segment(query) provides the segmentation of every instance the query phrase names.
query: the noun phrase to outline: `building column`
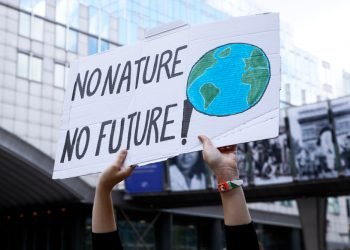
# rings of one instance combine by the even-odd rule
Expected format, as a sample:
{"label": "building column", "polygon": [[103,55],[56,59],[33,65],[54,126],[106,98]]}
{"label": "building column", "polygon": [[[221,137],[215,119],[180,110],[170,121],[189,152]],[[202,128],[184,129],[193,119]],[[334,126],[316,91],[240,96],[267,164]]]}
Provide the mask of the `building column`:
{"label": "building column", "polygon": [[156,248],[157,250],[166,249],[171,249],[172,247],[172,232],[171,232],[173,221],[172,214],[168,213],[162,213],[156,222],[154,226],[155,230],[156,240],[155,238],[156,244]]}
{"label": "building column", "polygon": [[223,236],[221,235],[224,234],[224,229],[223,231],[222,226],[221,219],[213,219],[211,227],[212,230],[211,235],[211,250],[218,250],[223,249],[222,243],[221,240]]}
{"label": "building column", "polygon": [[305,250],[312,250],[316,249],[321,250],[326,250],[326,222],[327,202],[327,198],[318,198],[314,197],[312,198],[303,198],[297,199],[297,204],[298,206],[303,235]]}

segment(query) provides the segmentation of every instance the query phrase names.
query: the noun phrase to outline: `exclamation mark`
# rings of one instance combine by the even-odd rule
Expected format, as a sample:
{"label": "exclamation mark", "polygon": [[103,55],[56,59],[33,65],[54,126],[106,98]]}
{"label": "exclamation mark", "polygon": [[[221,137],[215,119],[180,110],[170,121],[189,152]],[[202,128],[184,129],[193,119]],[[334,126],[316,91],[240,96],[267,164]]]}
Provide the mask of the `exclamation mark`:
{"label": "exclamation mark", "polygon": [[183,115],[182,125],[181,136],[183,138],[182,141],[182,145],[185,145],[187,142],[187,136],[190,122],[193,109],[193,107],[191,103],[186,99],[184,102]]}

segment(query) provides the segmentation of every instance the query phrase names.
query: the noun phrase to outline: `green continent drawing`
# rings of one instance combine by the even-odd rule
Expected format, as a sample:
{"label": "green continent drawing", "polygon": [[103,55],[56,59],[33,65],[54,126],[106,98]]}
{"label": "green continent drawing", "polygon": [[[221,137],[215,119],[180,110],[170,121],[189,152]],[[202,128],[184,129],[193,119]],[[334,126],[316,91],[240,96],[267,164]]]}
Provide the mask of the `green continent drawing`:
{"label": "green continent drawing", "polygon": [[186,94],[188,100],[197,111],[207,115],[218,116],[227,116],[241,113],[251,108],[261,100],[266,90],[270,80],[270,64],[267,56],[262,49],[254,45],[245,43],[229,43],[212,49],[203,54],[193,66],[188,76]]}
{"label": "green continent drawing", "polygon": [[249,58],[244,59],[245,65],[245,71],[242,77],[242,82],[246,83],[251,85],[251,89],[247,99],[249,105],[253,105],[260,99],[266,88],[270,76],[269,65],[268,60],[267,62],[266,57],[260,49],[256,48],[252,52]]}
{"label": "green continent drawing", "polygon": [[216,62],[216,60],[214,56],[214,51],[211,51],[203,56],[200,62],[197,63],[193,68],[189,77],[188,82],[189,85],[202,75],[207,69],[213,66]]}
{"label": "green continent drawing", "polygon": [[231,48],[229,47],[220,52],[219,56],[220,58],[224,58],[230,55],[231,51]]}
{"label": "green continent drawing", "polygon": [[202,85],[200,89],[200,92],[204,100],[204,108],[207,109],[209,105],[210,105],[220,92],[219,88],[217,88],[214,84],[210,83],[205,83],[207,84]]}

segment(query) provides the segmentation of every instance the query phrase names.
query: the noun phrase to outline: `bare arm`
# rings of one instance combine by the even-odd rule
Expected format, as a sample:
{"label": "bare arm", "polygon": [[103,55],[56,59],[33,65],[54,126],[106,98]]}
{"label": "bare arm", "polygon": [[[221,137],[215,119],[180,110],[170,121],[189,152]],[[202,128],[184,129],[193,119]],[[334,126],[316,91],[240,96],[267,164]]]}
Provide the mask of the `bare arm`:
{"label": "bare arm", "polygon": [[115,162],[107,169],[102,173],[99,179],[96,189],[95,197],[93,206],[92,221],[92,233],[105,233],[114,231],[117,229],[116,222],[114,214],[111,192],[114,186],[129,176],[135,168],[131,166],[127,167],[123,167],[124,161],[127,154],[127,150],[122,150],[119,154]]}
{"label": "bare arm", "polygon": [[[208,137],[201,135],[199,138],[203,144],[203,158],[214,173],[217,179],[218,183],[222,183],[228,181],[239,178],[239,174],[236,161],[236,157],[235,153],[236,149],[236,146],[222,150],[217,149],[212,143]],[[224,219],[225,225],[230,226],[243,225],[251,223],[251,218],[247,207],[245,197],[243,191],[241,187],[240,187],[227,192],[221,193],[221,198],[223,206],[224,214]]]}

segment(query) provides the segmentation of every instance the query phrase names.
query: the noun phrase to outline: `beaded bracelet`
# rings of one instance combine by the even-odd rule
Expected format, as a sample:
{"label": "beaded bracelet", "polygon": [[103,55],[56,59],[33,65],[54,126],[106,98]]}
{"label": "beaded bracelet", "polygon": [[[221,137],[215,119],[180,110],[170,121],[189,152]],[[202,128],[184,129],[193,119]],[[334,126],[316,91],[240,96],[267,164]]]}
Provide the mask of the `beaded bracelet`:
{"label": "beaded bracelet", "polygon": [[226,192],[236,188],[240,186],[242,186],[243,182],[244,181],[240,179],[236,179],[236,180],[229,181],[222,183],[218,184],[217,187],[219,192]]}

